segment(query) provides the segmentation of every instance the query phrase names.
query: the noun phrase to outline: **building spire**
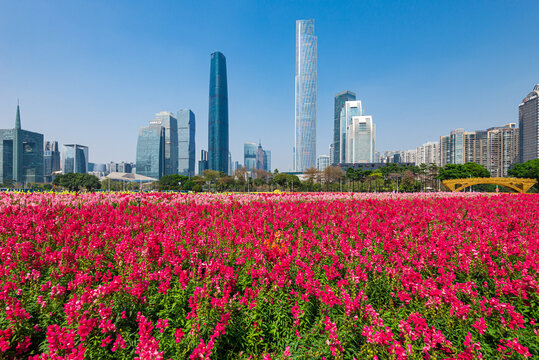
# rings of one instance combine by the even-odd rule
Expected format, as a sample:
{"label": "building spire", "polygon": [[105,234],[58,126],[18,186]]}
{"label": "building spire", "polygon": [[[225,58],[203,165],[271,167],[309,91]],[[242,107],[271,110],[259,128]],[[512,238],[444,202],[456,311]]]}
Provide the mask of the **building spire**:
{"label": "building spire", "polygon": [[21,129],[20,113],[19,100],[18,99],[17,103],[16,121],[15,122],[15,129]]}

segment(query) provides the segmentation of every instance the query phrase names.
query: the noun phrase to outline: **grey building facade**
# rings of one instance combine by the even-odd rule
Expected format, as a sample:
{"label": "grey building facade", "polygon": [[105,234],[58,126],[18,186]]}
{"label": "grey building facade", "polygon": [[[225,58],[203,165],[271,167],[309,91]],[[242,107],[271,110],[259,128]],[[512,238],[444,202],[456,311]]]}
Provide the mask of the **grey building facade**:
{"label": "grey building facade", "polygon": [[196,122],[194,113],[189,109],[183,109],[178,111],[177,115],[178,125],[178,174],[188,176],[195,176],[195,161],[196,153],[195,140]]}
{"label": "grey building facade", "polygon": [[335,95],[334,100],[334,124],[333,145],[330,150],[334,153],[330,154],[330,161],[337,162],[341,159],[340,150],[341,152],[341,145],[340,141],[341,135],[341,112],[344,107],[347,101],[356,101],[356,95],[354,92],[346,90]]}
{"label": "grey building facade", "polygon": [[61,157],[62,171],[64,174],[71,173],[80,173],[84,174],[88,172],[89,154],[89,150],[87,146],[76,144],[64,144],[62,146]]}
{"label": "grey building facade", "polygon": [[537,84],[532,91],[523,100],[519,107],[519,162],[526,162],[526,161],[539,158],[539,84]]}
{"label": "grey building facade", "polygon": [[208,168],[228,174],[229,134],[228,103],[226,57],[220,52],[211,53],[210,77],[209,100],[208,137]]}
{"label": "grey building facade", "polygon": [[178,173],[178,123],[176,117],[170,112],[163,111],[155,114],[155,119],[150,122],[150,126],[161,126],[164,131],[164,162],[163,175],[172,175]]}
{"label": "grey building facade", "polygon": [[17,184],[40,183],[44,181],[43,175],[44,165],[43,153],[44,145],[43,146],[44,139],[43,134],[22,130],[21,126],[20,111],[19,105],[17,106],[15,125],[14,129],[6,129],[0,130],[0,183],[13,183]]}
{"label": "grey building facade", "polygon": [[57,172],[61,170],[61,158],[58,143],[57,141],[46,141],[44,145],[44,156],[43,154],[44,160],[44,182],[52,182],[53,178],[53,173]]}

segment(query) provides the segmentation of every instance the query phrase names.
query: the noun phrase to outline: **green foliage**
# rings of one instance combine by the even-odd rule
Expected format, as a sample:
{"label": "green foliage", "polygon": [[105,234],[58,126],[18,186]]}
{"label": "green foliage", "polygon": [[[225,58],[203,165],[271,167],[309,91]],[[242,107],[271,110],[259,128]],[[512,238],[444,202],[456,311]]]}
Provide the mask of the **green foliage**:
{"label": "green foliage", "polygon": [[161,178],[158,183],[158,185],[160,190],[181,190],[189,180],[189,177],[182,175],[176,174],[172,174],[174,175],[166,175],[162,177]]}
{"label": "green foliage", "polygon": [[470,178],[481,178],[490,177],[489,171],[484,167],[476,163],[471,162],[464,164],[448,164],[443,167],[439,169],[439,174],[437,178],[441,180],[457,179]]}
{"label": "green foliage", "polygon": [[71,191],[78,191],[82,189],[86,189],[87,191],[91,191],[101,188],[101,184],[96,176],[88,174],[72,173],[66,173],[68,174],[58,175],[54,178],[53,184],[67,189]]}

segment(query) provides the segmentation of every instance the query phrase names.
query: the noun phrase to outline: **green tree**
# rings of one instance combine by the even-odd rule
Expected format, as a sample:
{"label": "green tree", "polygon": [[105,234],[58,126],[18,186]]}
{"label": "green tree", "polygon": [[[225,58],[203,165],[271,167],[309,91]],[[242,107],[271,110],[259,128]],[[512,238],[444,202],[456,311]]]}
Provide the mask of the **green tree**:
{"label": "green tree", "polygon": [[53,185],[60,186],[71,191],[78,191],[84,188],[89,191],[101,188],[101,185],[98,178],[96,176],[88,174],[72,173],[66,173],[68,174],[58,175],[54,178]]}
{"label": "green tree", "polygon": [[491,176],[488,170],[482,166],[476,163],[467,163],[465,164],[448,164],[443,167],[439,168],[439,174],[437,178],[441,180],[471,178],[481,177],[482,178]]}
{"label": "green tree", "polygon": [[[535,159],[522,163],[513,165],[513,166],[508,172],[509,175],[518,178],[522,178],[535,179],[539,182],[539,159]],[[532,189],[539,192],[539,184],[537,182]]]}
{"label": "green tree", "polygon": [[176,174],[172,174],[174,175],[168,175],[162,176],[158,183],[158,186],[160,190],[181,190],[186,183],[188,182],[189,178],[189,177],[182,175]]}

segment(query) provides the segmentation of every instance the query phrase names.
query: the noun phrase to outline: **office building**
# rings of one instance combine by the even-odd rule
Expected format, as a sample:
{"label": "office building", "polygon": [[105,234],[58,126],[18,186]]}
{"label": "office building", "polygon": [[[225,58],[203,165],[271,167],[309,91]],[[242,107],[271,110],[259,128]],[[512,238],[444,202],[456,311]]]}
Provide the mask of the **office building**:
{"label": "office building", "polygon": [[539,83],[534,88],[523,100],[519,107],[519,162],[526,162],[526,161],[539,158]]}
{"label": "office building", "polygon": [[170,112],[163,111],[156,114],[154,120],[150,121],[150,125],[157,126],[161,126],[164,130],[164,164],[163,175],[172,175],[178,173],[178,144],[179,146],[178,137],[178,125],[176,117]]}
{"label": "office building", "polygon": [[39,183],[43,182],[44,159],[43,157],[44,143],[44,138],[42,134],[21,129],[20,108],[17,104],[15,124],[14,129],[4,129],[0,130],[0,184],[12,183],[16,184]]}
{"label": "office building", "polygon": [[352,163],[351,159],[347,158],[346,146],[347,142],[347,132],[349,127],[352,123],[352,118],[363,116],[363,110],[361,101],[347,101],[344,105],[341,110],[340,123],[340,142],[339,140],[340,148],[338,151],[334,148],[334,154],[339,154],[339,158],[335,158],[335,163]]}
{"label": "office building", "polygon": [[266,170],[269,174],[270,173],[272,172],[271,161],[271,151],[269,150],[265,150],[266,164]]}
{"label": "office building", "polygon": [[347,101],[356,101],[356,93],[349,91],[345,91],[335,95],[334,100],[334,127],[333,142],[330,146],[330,160],[331,164],[335,163],[335,159],[340,159],[340,152],[341,146],[340,142],[341,136],[341,127],[340,123],[341,119],[341,112],[345,105]]}
{"label": "office building", "polygon": [[81,145],[77,144],[63,144],[62,147],[61,156],[61,160],[62,170],[63,174],[72,173],[78,173],[85,174],[88,172],[89,152],[88,146]]}
{"label": "office building", "polygon": [[178,111],[177,115],[178,127],[178,142],[179,140],[178,149],[178,174],[188,176],[195,176],[195,160],[196,155],[195,144],[195,135],[196,125],[194,113],[189,109],[183,109]]}
{"label": "office building", "polygon": [[462,129],[456,129],[448,135],[442,136],[440,138],[440,165],[444,166],[448,164],[463,164],[469,161],[469,143],[471,132],[467,132]]}
{"label": "office building", "polygon": [[198,171],[199,175],[203,175],[203,171],[208,170],[208,152],[205,150],[201,150],[201,154],[200,159],[198,163]]}
{"label": "office building", "polygon": [[308,20],[296,20],[296,53],[295,76],[295,139],[293,153],[293,169],[297,172],[301,172],[308,168],[315,167],[316,163],[316,108],[317,86],[317,38],[314,34],[314,19]]}
{"label": "office building", "polygon": [[488,141],[487,150],[487,157],[486,167],[493,177],[506,177],[511,166],[518,161],[519,139],[519,128],[516,127],[516,123],[512,123],[499,127],[495,127],[487,130],[487,137]]}
{"label": "office building", "polygon": [[43,169],[44,182],[49,183],[53,180],[55,172],[59,172],[61,169],[61,158],[58,143],[57,141],[46,141],[44,145],[43,159],[44,171]]}
{"label": "office building", "polygon": [[[132,173],[132,172],[136,167],[134,163],[128,163],[121,161],[123,162],[118,163],[114,162],[109,162],[111,163],[107,164],[107,168],[108,168],[106,172],[111,173],[117,172],[120,173]],[[95,164],[98,165],[100,164]],[[97,171],[99,170],[94,170]]]}
{"label": "office building", "polygon": [[151,121],[149,126],[140,128],[137,142],[136,165],[136,174],[137,174],[156,179],[160,179],[164,175],[165,153],[165,129],[158,123],[152,123]]}
{"label": "office building", "polygon": [[375,125],[372,120],[372,116],[352,116],[350,123],[347,127],[346,134],[346,161],[349,163],[374,163],[375,153]]}
{"label": "office building", "polygon": [[228,173],[229,134],[228,104],[227,81],[226,59],[224,55],[219,52],[211,53],[210,79],[209,100],[208,142],[208,167],[209,169]]}
{"label": "office building", "polygon": [[267,170],[267,166],[266,153],[262,147],[260,142],[257,149],[256,162],[256,169],[259,170]]}
{"label": "office building", "polygon": [[319,155],[317,159],[317,169],[320,171],[324,171],[330,164],[330,159],[329,155]]}
{"label": "office building", "polygon": [[244,144],[244,166],[250,171],[257,168],[257,144],[253,142],[247,142],[245,143]]}

